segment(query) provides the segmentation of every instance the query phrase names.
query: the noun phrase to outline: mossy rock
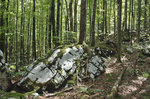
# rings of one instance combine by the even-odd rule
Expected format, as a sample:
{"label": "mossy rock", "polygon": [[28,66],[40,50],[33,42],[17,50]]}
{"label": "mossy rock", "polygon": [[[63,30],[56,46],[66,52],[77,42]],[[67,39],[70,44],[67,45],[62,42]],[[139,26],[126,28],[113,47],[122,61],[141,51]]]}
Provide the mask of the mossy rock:
{"label": "mossy rock", "polygon": [[[85,72],[82,72],[86,70],[84,70],[80,71],[79,65],[80,65],[82,61],[83,64],[86,58],[87,60],[89,56],[88,55],[86,50],[85,45],[67,45],[69,46],[60,47],[55,49],[55,51],[53,51],[49,57],[38,59],[40,60],[33,62],[30,66],[29,64],[28,69],[23,78],[17,83],[18,87],[22,88],[28,91],[32,91],[35,90],[38,92],[48,91],[50,92],[54,91],[59,88],[66,85],[67,81],[70,80],[68,83],[70,84],[74,84],[73,82],[71,83],[71,80],[76,81],[75,80],[76,78],[77,77],[73,76],[72,80],[71,77],[70,79],[71,75],[77,75],[76,74],[78,71],[78,76],[84,75]],[[98,56],[93,56],[89,59],[88,68],[89,76],[92,78],[94,78],[101,74],[105,71],[105,67],[104,62],[102,58]],[[80,60],[78,63],[77,60],[80,59]],[[81,68],[84,69],[86,68]]]}

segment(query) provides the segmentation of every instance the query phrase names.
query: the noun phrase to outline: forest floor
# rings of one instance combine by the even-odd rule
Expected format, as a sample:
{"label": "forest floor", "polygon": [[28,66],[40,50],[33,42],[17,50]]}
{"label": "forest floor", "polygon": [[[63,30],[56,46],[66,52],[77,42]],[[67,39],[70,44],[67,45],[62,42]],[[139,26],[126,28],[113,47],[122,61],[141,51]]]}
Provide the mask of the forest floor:
{"label": "forest floor", "polygon": [[[119,76],[126,67],[126,70],[123,75],[120,83],[118,87],[117,94],[115,98],[112,99],[150,99],[150,58],[149,56],[145,56],[140,52],[134,52],[131,54],[127,53],[123,48],[122,59],[122,63],[118,63],[116,62],[117,60],[115,56],[109,57],[105,59],[106,65],[106,69],[105,73],[101,75],[94,80],[92,80],[88,78],[86,78],[80,82],[78,82],[78,84],[69,88],[63,88],[53,93],[46,93],[46,92],[38,97],[39,98],[33,98],[33,96],[29,95],[26,96],[26,99],[108,99],[106,98],[112,91],[112,89],[118,79]],[[16,82],[16,81],[21,78],[17,78],[13,80],[12,81],[12,82]],[[13,93],[13,91],[10,92]],[[136,76],[135,74],[136,72]]]}
{"label": "forest floor", "polygon": [[[74,86],[68,89],[62,89],[58,92],[52,94],[48,94],[43,96],[38,97],[41,99],[107,99],[106,96],[111,93],[112,88],[117,80],[118,77],[122,71],[125,66],[127,68],[124,74],[120,84],[118,88],[118,94],[115,99],[150,99],[150,81],[149,77],[150,71],[149,65],[150,67],[150,57],[145,57],[143,60],[142,65],[141,63],[133,63],[136,62],[135,59],[135,58],[137,54],[126,54],[126,56],[123,56],[122,61],[122,63],[116,63],[116,60],[118,60],[114,57],[107,59],[106,66],[107,66],[106,71],[103,75],[99,76],[95,81],[91,81],[90,79],[87,79],[81,83],[78,84],[78,86]],[[134,75],[134,70],[133,68],[134,64],[136,65],[136,75]]]}

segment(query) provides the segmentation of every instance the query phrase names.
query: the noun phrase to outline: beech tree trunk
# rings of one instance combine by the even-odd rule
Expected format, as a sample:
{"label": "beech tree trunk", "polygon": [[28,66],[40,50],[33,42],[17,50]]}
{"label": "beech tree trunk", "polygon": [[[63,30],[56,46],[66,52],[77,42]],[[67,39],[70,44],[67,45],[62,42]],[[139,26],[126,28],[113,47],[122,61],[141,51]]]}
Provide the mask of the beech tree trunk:
{"label": "beech tree trunk", "polygon": [[56,29],[57,33],[57,43],[59,43],[59,33],[60,21],[60,0],[57,0],[57,27],[56,25],[57,31]]}
{"label": "beech tree trunk", "polygon": [[33,0],[33,40],[32,45],[33,43],[32,47],[33,45],[33,60],[36,60],[36,41],[35,28],[35,0]]}
{"label": "beech tree trunk", "polygon": [[145,0],[145,5],[144,18],[144,28],[146,31],[147,27],[147,2],[149,1]]}
{"label": "beech tree trunk", "polygon": [[93,16],[91,29],[92,39],[91,46],[94,46],[95,44],[95,22],[96,12],[97,0],[94,0],[93,11]]}
{"label": "beech tree trunk", "polygon": [[80,16],[81,14],[80,19],[80,32],[79,43],[82,44],[84,40],[85,42],[86,40],[86,13],[87,15],[86,11],[87,13],[86,9],[87,5],[87,0],[82,0],[81,3],[81,12]]}
{"label": "beech tree trunk", "polygon": [[138,21],[137,33],[138,33],[137,36],[137,40],[139,43],[140,39],[140,33],[141,27],[140,29],[141,19],[141,0],[138,0],[138,18],[137,23]]}
{"label": "beech tree trunk", "polygon": [[125,27],[124,28],[126,33],[127,29],[127,0],[125,0],[125,10],[124,21],[124,25]]}
{"label": "beech tree trunk", "polygon": [[5,0],[1,0],[2,4],[0,6],[1,13],[0,16],[0,48],[2,51],[3,52],[4,52],[5,44],[5,33],[3,28],[4,26],[4,17],[5,5],[4,6]]}
{"label": "beech tree trunk", "polygon": [[118,18],[117,22],[118,24],[117,28],[118,32],[117,30],[118,36],[118,43],[117,46],[118,44],[117,48],[118,46],[117,50],[118,54],[117,52],[117,61],[120,62],[121,62],[121,19],[122,13],[121,15],[122,11],[122,0],[117,0],[118,6],[118,16],[117,20]]}

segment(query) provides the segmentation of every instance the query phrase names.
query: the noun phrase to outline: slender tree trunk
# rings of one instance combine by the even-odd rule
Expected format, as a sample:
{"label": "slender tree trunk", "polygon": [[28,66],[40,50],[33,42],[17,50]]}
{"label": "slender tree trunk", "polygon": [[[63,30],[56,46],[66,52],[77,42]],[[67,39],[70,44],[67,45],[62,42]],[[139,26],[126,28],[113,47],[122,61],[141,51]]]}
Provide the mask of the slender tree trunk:
{"label": "slender tree trunk", "polygon": [[134,9],[133,8],[134,4],[133,0],[131,1],[132,5],[131,3],[132,7],[132,12],[131,25],[131,31],[130,40],[132,46],[132,44],[133,33],[134,27]]}
{"label": "slender tree trunk", "polygon": [[2,4],[0,6],[0,12],[1,10],[0,17],[0,48],[4,54],[5,42],[5,33],[3,27],[4,29],[4,15],[5,7],[4,3],[5,5],[5,0],[1,0]]}
{"label": "slender tree trunk", "polygon": [[20,48],[21,46],[20,51],[20,65],[24,64],[23,63],[23,59],[24,61],[23,56],[23,48],[24,46],[23,45],[24,41],[23,43],[24,36],[23,38],[24,32],[23,34],[24,30],[23,32],[23,26],[24,22],[23,24],[24,18],[24,0],[21,0],[21,12],[22,10],[21,15],[21,22],[20,35],[21,39]]}
{"label": "slender tree trunk", "polygon": [[[30,29],[31,22],[30,24],[31,19],[30,16],[31,11],[29,11],[28,22],[28,32],[27,45],[27,63],[31,62],[30,61],[30,42],[31,44],[30,35],[30,31],[31,27]],[[29,10],[31,10],[31,7],[29,7]],[[31,4],[31,1],[28,2]]]}
{"label": "slender tree trunk", "polygon": [[104,0],[105,2],[105,20],[104,18],[105,24],[105,39],[107,35],[107,2],[108,1]]}
{"label": "slender tree trunk", "polygon": [[86,16],[87,12],[86,14],[87,10],[86,12],[87,4],[87,0],[82,0],[81,3],[81,12],[80,16],[81,14],[80,21],[80,30],[79,43],[82,44],[85,40],[86,42]]}
{"label": "slender tree trunk", "polygon": [[149,1],[145,0],[145,5],[144,18],[144,28],[146,31],[147,27],[147,2]]}
{"label": "slender tree trunk", "polygon": [[57,43],[59,43],[59,33],[60,21],[60,0],[57,0],[57,25],[56,26],[57,30],[56,28],[57,34]]}
{"label": "slender tree trunk", "polygon": [[140,35],[141,27],[140,29],[141,19],[141,0],[138,0],[138,18],[137,23],[138,21],[137,33],[138,33],[137,38],[138,43],[140,40]]}
{"label": "slender tree trunk", "polygon": [[33,45],[33,60],[36,60],[36,38],[35,29],[36,31],[35,22],[35,0],[33,0],[33,40],[32,45],[33,43],[32,47]]}
{"label": "slender tree trunk", "polygon": [[[5,61],[7,64],[7,55],[8,57],[7,53],[8,43],[7,37],[5,37]],[[8,14],[6,20],[7,29],[6,33],[8,34],[9,33],[9,29],[8,26],[9,28],[9,23]],[[7,2],[7,8],[6,9],[8,13],[9,11],[9,0]]]}
{"label": "slender tree trunk", "polygon": [[128,3],[127,5],[127,0],[125,0],[125,9],[124,22],[124,27],[125,25],[124,29],[126,33],[127,31],[127,7]]}
{"label": "slender tree trunk", "polygon": [[117,28],[118,32],[117,30],[118,36],[118,44],[117,49],[118,53],[117,58],[117,62],[121,62],[121,19],[122,13],[121,15],[122,11],[122,0],[117,0],[118,6],[118,19],[117,17],[118,20],[117,21],[118,25],[117,23]]}
{"label": "slender tree trunk", "polygon": [[70,20],[70,31],[73,31],[73,21],[72,8],[73,0],[70,0],[69,7]]}
{"label": "slender tree trunk", "polygon": [[19,7],[18,0],[17,1],[17,7],[16,20],[16,71],[18,71],[18,9]]}
{"label": "slender tree trunk", "polygon": [[113,11],[114,9],[114,39],[116,35],[116,10],[115,12],[116,8],[115,6],[116,2],[115,4],[116,0],[114,0]]}
{"label": "slender tree trunk", "polygon": [[129,2],[129,15],[128,28],[128,36],[130,37],[131,24],[131,0]]}
{"label": "slender tree trunk", "polygon": [[69,32],[69,17],[68,19],[69,13],[67,12],[69,12],[68,8],[68,4],[67,0],[65,0],[66,5],[66,9],[67,13],[65,23],[65,30],[68,30]]}
{"label": "slender tree trunk", "polygon": [[61,23],[60,36],[60,41],[63,42],[62,39],[63,41],[62,37],[62,33],[63,23],[63,0],[61,3]]}
{"label": "slender tree trunk", "polygon": [[75,2],[74,7],[75,5],[74,10],[74,32],[77,32],[77,10],[78,0],[75,0]]}
{"label": "slender tree trunk", "polygon": [[105,20],[105,0],[103,0],[103,20],[102,29],[103,34],[104,32]]}
{"label": "slender tree trunk", "polygon": [[[90,22],[89,27],[89,31],[92,31],[91,30],[92,18],[91,15],[92,17],[91,13],[92,15],[91,11],[92,13],[91,3],[92,1],[89,0],[89,5],[88,3],[89,7],[89,22]],[[91,32],[90,33],[90,42],[92,38],[92,36]],[[102,26],[103,26],[103,25],[102,24]]]}
{"label": "slender tree trunk", "polygon": [[95,23],[96,11],[97,4],[97,0],[94,0],[93,11],[93,16],[91,29],[92,39],[91,46],[94,46],[95,44]]}
{"label": "slender tree trunk", "polygon": [[53,43],[56,45],[57,40],[56,39],[57,34],[55,32],[55,0],[52,0],[51,14],[51,18],[52,30],[53,39]]}
{"label": "slender tree trunk", "polygon": [[108,20],[109,25],[108,23],[109,28],[108,31],[110,35],[111,29],[111,10],[112,4],[111,0],[110,0],[109,11],[109,22]]}

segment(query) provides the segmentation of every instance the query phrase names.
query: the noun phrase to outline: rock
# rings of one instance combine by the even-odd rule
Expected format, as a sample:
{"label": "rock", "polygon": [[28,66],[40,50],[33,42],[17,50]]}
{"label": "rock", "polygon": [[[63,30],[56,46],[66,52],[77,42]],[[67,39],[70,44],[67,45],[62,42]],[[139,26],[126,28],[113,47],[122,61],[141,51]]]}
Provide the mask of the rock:
{"label": "rock", "polygon": [[3,53],[0,49],[0,90],[8,90],[9,86],[10,86],[11,82],[9,78],[8,69],[8,65],[6,65],[3,57]]}
{"label": "rock", "polygon": [[[87,57],[88,57],[88,53],[85,50],[83,45],[78,45],[74,46],[70,46],[66,48],[59,48],[54,51],[52,55],[51,55],[45,59],[39,62],[37,61],[33,63],[27,68],[27,72],[24,74],[24,78],[19,81],[17,85],[21,88],[27,91],[31,91],[35,90],[40,92],[43,91],[54,91],[59,88],[63,86],[61,85],[65,85],[66,81],[70,78],[69,77],[75,73],[77,68],[77,64],[76,62],[79,58],[80,60],[80,62],[84,62]],[[88,67],[88,71],[91,78],[95,78],[97,76],[101,74],[105,71],[105,66],[104,62],[102,58],[98,56],[91,56],[93,57],[89,60]],[[85,71],[83,67],[82,66],[83,71],[79,74],[83,76]]]}
{"label": "rock", "polygon": [[150,56],[150,44],[148,47],[148,45],[144,47],[143,47],[142,51],[143,55]]}

